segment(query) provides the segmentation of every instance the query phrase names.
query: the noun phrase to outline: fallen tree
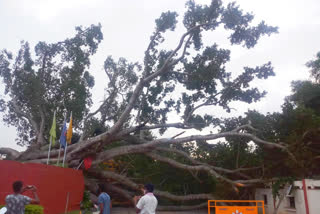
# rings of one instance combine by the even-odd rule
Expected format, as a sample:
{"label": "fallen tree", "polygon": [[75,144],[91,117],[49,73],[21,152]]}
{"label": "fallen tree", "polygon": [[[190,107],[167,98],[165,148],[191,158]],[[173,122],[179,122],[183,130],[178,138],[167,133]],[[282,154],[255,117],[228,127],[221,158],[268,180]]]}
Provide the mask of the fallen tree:
{"label": "fallen tree", "polygon": [[[233,129],[221,131],[217,128],[225,123],[219,116],[206,113],[210,107],[223,109],[230,113],[230,102],[239,101],[248,103],[255,102],[264,96],[265,92],[249,85],[256,79],[265,79],[275,74],[270,62],[254,68],[245,67],[243,72],[237,76],[226,71],[225,65],[230,59],[230,50],[219,48],[217,44],[204,45],[202,37],[210,35],[213,39],[215,30],[222,27],[229,33],[230,44],[253,48],[261,36],[277,32],[277,28],[269,26],[262,22],[256,26],[252,26],[253,15],[242,11],[233,3],[223,7],[221,0],[213,0],[210,5],[198,5],[191,1],[186,4],[187,9],[182,21],[185,29],[176,46],[170,50],[164,50],[161,45],[165,42],[165,33],[170,30],[174,31],[178,22],[177,14],[173,12],[162,13],[150,38],[150,42],[145,52],[143,63],[130,63],[122,57],[117,62],[110,57],[105,60],[104,70],[108,80],[105,96],[97,109],[90,113],[91,99],[90,89],[94,84],[94,80],[87,70],[90,64],[90,56],[95,53],[102,38],[101,26],[92,26],[85,29],[78,27],[75,37],[53,44],[40,43],[35,47],[36,59],[32,59],[28,43],[23,43],[15,59],[10,52],[3,50],[0,56],[0,75],[3,79],[7,98],[0,101],[5,123],[18,127],[19,139],[18,143],[30,146],[22,153],[6,148],[1,148],[0,153],[6,155],[8,159],[25,162],[46,163],[47,150],[43,149],[48,142],[47,136],[53,112],[57,111],[58,124],[62,124],[65,112],[73,112],[76,133],[73,138],[73,144],[68,147],[67,160],[68,167],[77,167],[82,159],[94,155],[93,167],[85,174],[92,179],[87,179],[87,187],[94,193],[95,183],[111,179],[115,184],[110,183],[109,188],[129,200],[138,188],[138,184],[124,174],[103,170],[98,166],[103,162],[132,154],[142,154],[151,159],[191,173],[203,172],[231,187],[236,191],[241,187],[265,182],[259,173],[254,177],[245,174],[249,171],[260,170],[260,165],[247,168],[224,168],[196,159],[192,155],[182,149],[185,144],[200,141],[210,145],[210,141],[232,137],[245,139],[262,147],[273,148],[284,152],[294,159],[285,144],[263,140],[256,135],[257,131],[250,123],[241,125]],[[156,189],[155,195],[175,201],[203,201],[214,198],[213,194],[206,193],[178,195]],[[164,209],[186,209],[204,207],[204,202],[199,205],[162,207]],[[51,153],[51,162],[55,163],[60,151],[55,147]],[[167,156],[166,153],[174,153],[187,161],[182,163],[177,159]],[[208,130],[212,134],[202,134]]]}

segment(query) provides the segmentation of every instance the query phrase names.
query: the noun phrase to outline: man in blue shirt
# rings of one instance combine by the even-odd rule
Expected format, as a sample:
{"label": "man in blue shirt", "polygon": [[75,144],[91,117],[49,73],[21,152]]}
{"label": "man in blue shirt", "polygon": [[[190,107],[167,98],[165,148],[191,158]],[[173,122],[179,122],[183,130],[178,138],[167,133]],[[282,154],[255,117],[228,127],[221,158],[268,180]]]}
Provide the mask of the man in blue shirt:
{"label": "man in blue shirt", "polygon": [[103,184],[99,184],[98,187],[98,195],[99,193],[98,200],[98,205],[100,210],[100,214],[110,214],[111,212],[111,208],[112,206],[110,196],[106,193],[105,189],[105,185]]}

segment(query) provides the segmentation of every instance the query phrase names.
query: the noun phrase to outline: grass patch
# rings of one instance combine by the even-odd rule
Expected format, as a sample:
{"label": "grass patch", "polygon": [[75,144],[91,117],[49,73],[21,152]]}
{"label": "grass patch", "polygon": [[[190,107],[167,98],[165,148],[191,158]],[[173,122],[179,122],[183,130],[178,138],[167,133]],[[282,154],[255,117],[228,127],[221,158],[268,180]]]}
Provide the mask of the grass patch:
{"label": "grass patch", "polygon": [[[69,212],[66,214],[79,214],[80,212],[80,210],[77,210]],[[82,212],[82,214],[93,214],[90,212],[84,212],[86,213]],[[62,214],[64,214],[63,212]]]}
{"label": "grass patch", "polygon": [[[25,208],[25,214],[43,214],[44,212],[44,210],[42,206],[38,205],[26,205]],[[4,207],[6,205],[0,205],[0,208]],[[79,214],[79,212],[77,213]]]}

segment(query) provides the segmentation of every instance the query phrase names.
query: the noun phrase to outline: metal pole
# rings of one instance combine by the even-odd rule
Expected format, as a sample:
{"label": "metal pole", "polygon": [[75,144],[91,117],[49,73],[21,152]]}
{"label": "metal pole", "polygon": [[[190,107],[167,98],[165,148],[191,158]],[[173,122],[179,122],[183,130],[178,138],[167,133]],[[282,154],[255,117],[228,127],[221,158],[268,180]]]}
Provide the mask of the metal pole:
{"label": "metal pole", "polygon": [[69,196],[69,192],[68,191],[67,198],[65,212],[65,214],[67,213],[68,209]]}
{"label": "metal pole", "polygon": [[68,142],[66,142],[66,146],[64,150],[64,154],[63,163],[63,168],[64,166],[64,165],[66,157],[67,150],[68,144]]}
{"label": "metal pole", "polygon": [[47,166],[49,163],[50,155],[52,140],[52,136],[50,136],[50,141],[49,148],[47,162]]}
{"label": "metal pole", "polygon": [[79,170],[79,169],[83,163],[85,161],[83,160],[82,160],[78,167],[75,169]]}
{"label": "metal pole", "polygon": [[58,156],[57,165],[59,165],[60,158],[61,154],[60,156],[61,150],[61,141],[60,144]]}
{"label": "metal pole", "polygon": [[306,213],[307,214],[311,213],[308,211],[310,211],[309,208],[308,196],[307,191],[308,187],[307,187],[305,179],[303,179],[302,182],[303,186],[304,198]]}
{"label": "metal pole", "polygon": [[[64,152],[63,165],[64,168],[64,165],[66,157],[67,150],[68,144],[69,143],[67,139],[66,142],[66,146]],[[70,118],[72,118],[72,112],[71,110],[71,114]],[[68,133],[69,128],[68,126],[67,133]],[[69,125],[70,127],[70,124]]]}
{"label": "metal pole", "polygon": [[[62,146],[60,140],[59,141],[60,144],[58,157],[57,164],[58,165],[60,161],[60,155],[61,157],[60,153],[61,155],[61,150]],[[62,132],[63,130],[64,126],[66,123],[66,112],[64,115],[64,121],[62,125]]]}
{"label": "metal pole", "polygon": [[[50,133],[50,141],[48,154],[47,165],[49,164],[50,155],[52,142],[52,137]],[[54,118],[55,120],[56,111],[54,111]]]}

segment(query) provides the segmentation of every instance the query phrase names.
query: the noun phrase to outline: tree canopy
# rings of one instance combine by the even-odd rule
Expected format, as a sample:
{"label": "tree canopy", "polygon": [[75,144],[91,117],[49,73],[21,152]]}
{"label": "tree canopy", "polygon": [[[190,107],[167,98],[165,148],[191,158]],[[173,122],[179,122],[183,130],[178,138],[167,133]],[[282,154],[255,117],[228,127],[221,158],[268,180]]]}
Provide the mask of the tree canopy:
{"label": "tree canopy", "polygon": [[[45,42],[39,42],[35,47],[33,53],[30,49],[28,42],[21,41],[21,48],[15,56],[10,52],[6,50],[2,50],[0,54],[0,75],[5,86],[5,93],[8,99],[0,99],[1,110],[4,114],[4,122],[10,125],[17,127],[18,135],[18,143],[21,145],[29,145],[33,143],[42,145],[48,142],[47,134],[50,128],[52,115],[55,110],[57,111],[57,117],[62,124],[64,111],[72,111],[75,119],[76,128],[81,128],[81,122],[85,114],[87,114],[92,103],[90,90],[94,85],[94,78],[88,71],[90,64],[90,58],[97,50],[99,44],[103,38],[100,25],[93,25],[87,28],[79,27],[76,28],[76,35],[72,38],[53,44],[48,44]],[[34,52],[35,57],[31,57]]]}

